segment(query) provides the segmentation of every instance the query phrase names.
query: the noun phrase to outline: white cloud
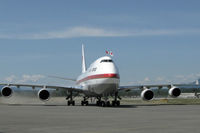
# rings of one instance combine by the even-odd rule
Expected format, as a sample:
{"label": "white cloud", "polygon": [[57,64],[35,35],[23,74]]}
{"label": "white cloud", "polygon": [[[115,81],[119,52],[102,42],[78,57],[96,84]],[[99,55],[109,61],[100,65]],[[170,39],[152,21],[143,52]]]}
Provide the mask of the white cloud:
{"label": "white cloud", "polygon": [[138,85],[151,84],[152,83],[152,79],[148,78],[150,77],[146,77],[142,80],[134,81],[133,82],[129,82],[128,85]]}
{"label": "white cloud", "polygon": [[164,77],[158,77],[154,80],[157,82],[164,81],[165,80]]}
{"label": "white cloud", "polygon": [[128,34],[114,31],[102,29],[100,28],[80,27],[74,27],[65,30],[57,31],[45,32],[41,33],[23,34],[12,34],[8,35],[0,34],[0,38],[9,39],[50,39],[67,38],[86,37],[111,37],[124,36],[128,36]]}
{"label": "white cloud", "polygon": [[195,81],[200,78],[200,73],[195,73],[197,74],[180,75],[176,75],[168,77],[162,76],[156,77],[152,78],[154,77],[148,78],[150,77],[145,77],[144,79],[132,81],[127,83],[126,85],[140,85],[155,84],[178,84],[187,83],[191,83]]}
{"label": "white cloud", "polygon": [[200,78],[200,73],[195,73],[195,74],[181,75],[176,75],[174,79],[182,82],[191,82],[196,80]]}
{"label": "white cloud", "polygon": [[39,81],[39,80],[44,78],[46,76],[40,75],[22,75],[22,79],[17,82],[22,82],[20,83],[28,82],[35,82]]}
{"label": "white cloud", "polygon": [[3,39],[51,39],[68,38],[87,37],[125,37],[132,36],[130,37],[139,36],[150,36],[169,35],[173,35],[192,34],[198,34],[200,33],[200,29],[151,29],[133,30],[112,30],[101,28],[83,27],[79,26],[81,27],[75,27],[69,28],[65,30],[58,31],[54,31],[38,33],[17,34],[1,34],[0,32],[0,38]]}
{"label": "white cloud", "polygon": [[25,74],[20,77],[18,77],[14,75],[9,76],[3,79],[6,80],[4,81],[11,83],[11,82],[14,83],[29,83],[27,82],[31,83],[29,82],[33,83],[37,82],[42,79],[46,77],[43,75],[37,74],[39,75],[29,75]]}
{"label": "white cloud", "polygon": [[147,77],[143,80],[146,82],[152,81]]}
{"label": "white cloud", "polygon": [[14,82],[15,81],[17,77],[14,75],[12,75],[5,78],[6,83],[7,82]]}

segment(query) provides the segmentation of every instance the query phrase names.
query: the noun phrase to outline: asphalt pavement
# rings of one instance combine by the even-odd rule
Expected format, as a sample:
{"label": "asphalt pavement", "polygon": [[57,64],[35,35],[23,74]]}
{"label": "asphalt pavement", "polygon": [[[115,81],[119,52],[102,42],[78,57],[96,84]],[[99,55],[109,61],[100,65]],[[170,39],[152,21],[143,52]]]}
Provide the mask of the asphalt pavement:
{"label": "asphalt pavement", "polygon": [[200,133],[200,105],[123,105],[119,107],[97,107],[93,105],[89,106],[82,106],[50,105],[42,106],[44,105],[0,105],[0,133],[38,133],[36,132],[45,133],[148,133],[188,133],[190,132],[195,133]]}

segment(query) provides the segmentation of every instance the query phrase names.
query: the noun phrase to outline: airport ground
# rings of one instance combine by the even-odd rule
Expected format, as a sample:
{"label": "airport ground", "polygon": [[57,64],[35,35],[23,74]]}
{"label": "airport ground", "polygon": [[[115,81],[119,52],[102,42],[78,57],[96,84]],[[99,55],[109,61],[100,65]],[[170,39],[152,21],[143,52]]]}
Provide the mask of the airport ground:
{"label": "airport ground", "polygon": [[[138,102],[142,100],[135,100],[135,103],[131,100],[125,99],[120,107],[108,107],[104,108],[100,107],[96,107],[94,104],[89,106],[80,106],[80,103],[76,106],[66,106],[66,104],[61,104],[61,100],[59,105],[54,104],[42,105],[32,104],[34,105],[18,105],[14,104],[10,105],[4,104],[0,104],[0,133],[34,133],[38,132],[43,133],[107,133],[145,133],[149,132],[156,133],[186,133],[190,132],[195,133],[199,133],[200,129],[199,123],[200,123],[200,99],[188,99],[190,100],[181,99],[177,99],[172,103],[173,99],[168,100],[164,99],[160,99],[152,101],[152,103]],[[195,101],[196,102],[194,105],[190,105]],[[183,103],[187,101],[187,104]]]}

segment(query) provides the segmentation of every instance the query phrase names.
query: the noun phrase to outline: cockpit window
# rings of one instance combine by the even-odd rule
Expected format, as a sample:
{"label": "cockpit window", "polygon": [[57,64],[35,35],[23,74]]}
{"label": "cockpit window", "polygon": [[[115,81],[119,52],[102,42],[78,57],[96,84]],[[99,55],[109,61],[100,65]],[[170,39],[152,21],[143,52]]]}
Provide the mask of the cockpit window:
{"label": "cockpit window", "polygon": [[106,62],[112,62],[114,61],[107,59],[109,60],[101,60],[101,62],[99,63]]}

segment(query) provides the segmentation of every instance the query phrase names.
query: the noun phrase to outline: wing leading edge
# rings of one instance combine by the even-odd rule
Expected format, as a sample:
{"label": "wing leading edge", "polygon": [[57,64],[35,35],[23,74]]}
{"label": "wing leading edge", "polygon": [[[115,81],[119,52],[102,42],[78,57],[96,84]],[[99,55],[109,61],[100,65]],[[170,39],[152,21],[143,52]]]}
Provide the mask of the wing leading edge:
{"label": "wing leading edge", "polygon": [[80,87],[76,87],[70,86],[66,87],[62,86],[57,86],[43,85],[39,85],[25,84],[0,84],[0,85],[5,86],[14,86],[18,88],[23,87],[31,87],[32,89],[36,88],[40,88],[43,89],[41,88],[46,89],[57,89],[55,90],[60,89],[69,91],[80,92],[84,92],[84,90]]}
{"label": "wing leading edge", "polygon": [[121,86],[119,87],[119,91],[128,91],[136,89],[141,89],[141,90],[154,88],[161,89],[165,87],[167,87],[169,89],[173,87],[179,87],[179,88],[184,90],[184,89],[188,88],[186,89],[200,89],[200,85],[194,84],[161,84],[159,85],[143,85],[129,86]]}
{"label": "wing leading edge", "polygon": [[[3,86],[0,91],[0,96],[9,97],[11,97],[13,93],[14,88],[26,87],[26,91],[27,89],[28,91],[30,86],[30,90],[39,89],[38,93],[37,94],[39,99],[43,101],[48,101],[51,96],[50,91],[51,90],[55,90],[69,92],[66,95],[66,100],[71,99],[71,101],[67,101],[69,106],[69,102],[72,102],[72,97],[75,96],[72,94],[76,94],[76,95],[81,93],[84,94],[88,94],[88,91],[83,89],[83,88],[76,86],[78,87],[74,86],[67,86],[69,87],[63,86],[58,86],[44,85],[40,85],[24,84],[10,84],[0,83],[0,86]],[[71,103],[70,104],[74,105],[75,104]]]}
{"label": "wing leading edge", "polygon": [[159,85],[146,85],[128,86],[120,86],[118,90],[120,92],[127,92],[131,91],[134,92],[130,94],[134,95],[139,92],[143,100],[149,100],[153,99],[155,94],[154,93],[156,92],[158,96],[162,93],[162,95],[164,91],[166,96],[167,95],[168,95],[175,98],[181,95],[181,93],[195,93],[195,96],[199,91],[200,93],[200,85],[198,84],[159,84],[161,85],[157,84]]}

